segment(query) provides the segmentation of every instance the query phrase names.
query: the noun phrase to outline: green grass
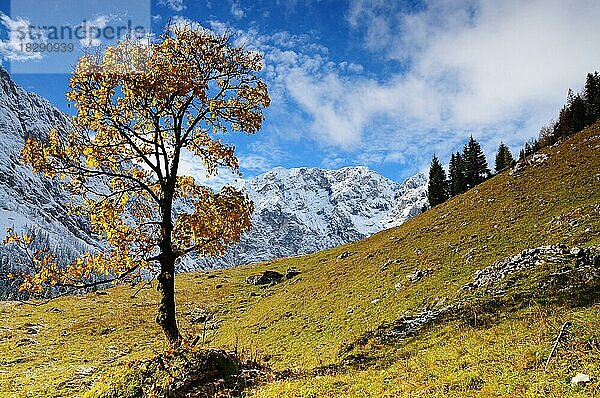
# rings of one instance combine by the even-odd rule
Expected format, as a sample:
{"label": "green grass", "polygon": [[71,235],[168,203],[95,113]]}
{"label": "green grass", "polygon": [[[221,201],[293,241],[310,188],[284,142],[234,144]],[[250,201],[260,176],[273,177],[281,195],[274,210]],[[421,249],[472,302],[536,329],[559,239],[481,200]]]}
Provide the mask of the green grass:
{"label": "green grass", "polygon": [[[403,315],[417,312],[444,299],[448,304],[460,296],[460,287],[471,279],[475,271],[526,248],[555,243],[586,246],[600,244],[600,125],[573,136],[557,147],[543,149],[550,159],[515,176],[504,173],[404,224],[355,243],[309,255],[207,273],[184,274],[177,277],[177,298],[180,326],[187,337],[202,334],[203,326],[191,324],[191,313],[203,308],[215,312],[214,329],[207,330],[207,345],[230,348],[236,346],[266,360],[276,370],[290,369],[306,377],[269,384],[253,392],[258,397],[288,397],[473,396],[600,396],[599,300],[577,307],[564,303],[539,304],[536,300],[513,309],[501,309],[487,327],[472,327],[459,320],[445,322],[394,346],[372,344],[369,348],[374,362],[366,369],[343,369],[317,377],[311,374],[313,369],[340,363],[340,350],[364,334]],[[134,359],[150,356],[163,349],[163,337],[154,320],[158,296],[153,289],[143,289],[132,299],[135,288],[117,287],[104,296],[94,294],[62,298],[37,307],[12,302],[0,305],[0,396],[25,397],[80,396],[95,380]],[[244,283],[245,278],[266,269],[283,271],[292,266],[302,270],[302,275],[273,287],[255,287]],[[566,319],[575,323],[566,344],[562,346],[547,372],[542,367],[558,328]],[[594,382],[581,391],[572,388],[566,379],[579,371],[594,376]],[[405,278],[415,269],[432,268],[434,273],[413,284]],[[336,258],[344,251],[357,252],[343,261]],[[27,334],[32,325],[42,325],[36,334]],[[36,341],[16,347],[26,337]]]}

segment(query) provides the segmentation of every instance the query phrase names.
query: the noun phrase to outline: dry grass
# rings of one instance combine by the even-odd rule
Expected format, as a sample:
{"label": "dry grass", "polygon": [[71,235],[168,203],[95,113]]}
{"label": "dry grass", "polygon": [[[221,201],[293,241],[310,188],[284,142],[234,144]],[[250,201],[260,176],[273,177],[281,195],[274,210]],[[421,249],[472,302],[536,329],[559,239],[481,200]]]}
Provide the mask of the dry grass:
{"label": "dry grass", "polygon": [[[450,303],[476,270],[523,249],[544,244],[600,245],[600,128],[597,124],[554,148],[544,149],[550,159],[515,176],[504,173],[394,229],[382,232],[360,242],[305,256],[211,272],[177,276],[177,299],[181,327],[187,336],[201,334],[204,326],[191,324],[191,313],[203,308],[215,312],[215,328],[207,331],[208,345],[227,347],[239,346],[267,359],[275,369],[305,371],[339,362],[339,348],[381,324],[420,310],[445,298]],[[375,366],[363,371],[349,370],[337,374],[288,381],[266,386],[254,393],[259,397],[368,396],[599,396],[597,381],[583,391],[572,390],[565,379],[576,371],[587,372],[599,378],[598,332],[600,303],[574,308],[564,305],[541,306],[535,303],[519,310],[499,313],[496,321],[488,328],[473,328],[456,321],[441,325],[396,347],[377,347]],[[120,286],[101,296],[95,294],[63,298],[41,306],[5,303],[0,308],[0,396],[19,397],[78,396],[100,376],[136,358],[147,356],[163,348],[163,338],[154,321],[157,298],[155,290],[142,289],[135,299],[130,297],[136,289]],[[301,269],[302,275],[273,287],[256,287],[245,284],[245,277],[267,269],[284,271],[291,266]],[[564,319],[573,320],[576,328],[546,374],[541,363],[559,326]],[[434,272],[413,285],[406,278],[413,270],[431,268]],[[357,252],[343,261],[336,258],[344,251]]]}

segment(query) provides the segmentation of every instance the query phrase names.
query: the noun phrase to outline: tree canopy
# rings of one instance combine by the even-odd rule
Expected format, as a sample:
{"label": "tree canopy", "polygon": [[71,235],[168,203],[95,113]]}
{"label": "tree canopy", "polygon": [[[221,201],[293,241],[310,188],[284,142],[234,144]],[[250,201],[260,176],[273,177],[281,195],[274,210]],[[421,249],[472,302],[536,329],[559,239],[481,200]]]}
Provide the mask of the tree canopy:
{"label": "tree canopy", "polygon": [[[49,177],[64,180],[75,199],[72,206],[72,212],[88,219],[92,230],[106,242],[105,251],[90,253],[64,265],[50,252],[31,252],[31,270],[23,275],[24,281],[21,288],[36,292],[54,286],[78,288],[130,279],[144,269],[156,272],[161,299],[157,320],[170,344],[177,344],[181,338],[175,319],[174,283],[175,262],[192,252],[202,256],[222,253],[229,245],[238,241],[242,233],[250,228],[252,203],[246,194],[228,186],[216,192],[200,184],[191,176],[181,175],[182,156],[191,155],[204,165],[207,177],[214,176],[223,168],[238,172],[238,163],[233,146],[220,141],[227,132],[236,131],[252,134],[260,129],[264,118],[262,110],[270,104],[266,85],[257,75],[263,65],[261,55],[232,45],[230,38],[184,25],[172,25],[157,42],[124,41],[106,49],[80,58],[72,74],[67,97],[77,109],[70,131],[51,131],[46,142],[28,139],[22,152],[23,162]],[[25,251],[33,238],[13,232],[5,242],[21,245]]]}
{"label": "tree canopy", "polygon": [[461,156],[459,152],[452,154],[449,165],[449,195],[454,196],[458,195],[466,191],[467,189],[465,178],[464,167],[463,161]]}

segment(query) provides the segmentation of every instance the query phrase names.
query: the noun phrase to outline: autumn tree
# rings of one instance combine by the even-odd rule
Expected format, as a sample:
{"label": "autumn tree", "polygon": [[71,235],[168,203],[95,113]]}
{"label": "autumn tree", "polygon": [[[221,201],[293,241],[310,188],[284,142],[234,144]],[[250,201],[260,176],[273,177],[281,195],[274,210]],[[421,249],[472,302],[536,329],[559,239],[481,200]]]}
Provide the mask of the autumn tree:
{"label": "autumn tree", "polygon": [[[233,146],[220,141],[227,132],[236,131],[251,134],[259,130],[264,119],[262,111],[270,102],[266,86],[256,74],[263,67],[260,55],[232,45],[230,38],[187,26],[168,26],[159,41],[148,43],[124,41],[95,54],[88,54],[79,59],[70,78],[70,90],[66,96],[78,110],[69,131],[51,131],[45,142],[28,139],[22,152],[22,161],[50,178],[63,179],[76,200],[72,206],[72,212],[90,220],[91,230],[106,241],[106,250],[100,253],[89,253],[68,264],[62,264],[53,253],[39,251],[30,254],[32,270],[24,275],[23,289],[38,292],[50,287],[80,288],[130,279],[142,270],[156,271],[160,298],[157,320],[171,346],[179,344],[181,335],[177,325],[174,292],[175,265],[182,257],[195,253],[202,256],[222,253],[249,228],[253,205],[246,194],[231,187],[224,187],[217,193],[181,173],[182,156],[193,155],[205,168],[207,177],[214,176],[222,168],[237,172],[238,165]],[[12,232],[6,242],[27,248],[33,237]]]}
{"label": "autumn tree", "polygon": [[448,185],[445,171],[438,158],[434,155],[430,166],[428,188],[427,196],[430,206],[433,207],[444,202],[448,199]]}

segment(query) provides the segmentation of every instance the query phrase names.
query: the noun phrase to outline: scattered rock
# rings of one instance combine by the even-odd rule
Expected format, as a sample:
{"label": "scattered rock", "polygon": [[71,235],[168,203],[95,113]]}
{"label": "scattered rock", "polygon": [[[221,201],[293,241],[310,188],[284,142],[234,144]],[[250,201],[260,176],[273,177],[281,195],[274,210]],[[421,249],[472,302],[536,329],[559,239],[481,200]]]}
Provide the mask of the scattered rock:
{"label": "scattered rock", "polygon": [[20,328],[25,331],[26,334],[33,335],[37,334],[43,327],[43,325],[39,324],[30,323],[26,323]]}
{"label": "scattered rock", "polygon": [[421,270],[416,270],[412,273],[407,276],[407,278],[410,282],[415,283],[422,279],[424,277],[431,274],[434,271],[431,269],[425,269]]}
{"label": "scattered rock", "polygon": [[582,373],[578,373],[578,374],[571,378],[571,385],[575,386],[584,385],[590,382],[591,380],[590,376],[587,375]]}
{"label": "scattered rock", "polygon": [[541,164],[545,162],[549,158],[547,154],[541,153],[536,153],[529,157],[524,160],[521,159],[517,161],[513,168],[508,172],[511,176],[519,173],[525,170],[529,166],[533,166]]}
{"label": "scattered rock", "polygon": [[353,251],[346,251],[337,256],[338,261],[339,260],[342,260],[347,258],[357,253]]}
{"label": "scattered rock", "polygon": [[583,249],[580,247],[572,247],[574,248],[570,249],[570,254],[574,255],[575,256],[580,257],[584,255],[585,253],[584,249]]}
{"label": "scattered rock", "polygon": [[37,344],[37,341],[31,338],[24,338],[19,340],[18,340],[15,345],[17,347],[19,347],[29,345]]}
{"label": "scattered rock", "polygon": [[79,370],[78,374],[82,377],[87,377],[91,376],[94,373],[95,369],[91,367],[81,367]]}
{"label": "scattered rock", "polygon": [[113,333],[116,329],[112,327],[107,327],[101,330],[100,329],[99,335],[102,336],[107,335]]}
{"label": "scattered rock", "polygon": [[403,285],[401,285],[403,284],[399,282],[394,285],[394,289],[397,291],[400,291],[401,290]]}
{"label": "scattered rock", "polygon": [[395,264],[402,264],[402,260],[400,259],[389,259],[381,266],[380,270],[382,271],[386,271],[390,265]]}
{"label": "scattered rock", "polygon": [[551,287],[561,289],[584,285],[600,278],[600,254],[595,251],[578,247],[568,248],[564,245],[549,245],[525,250],[515,255],[506,258],[475,272],[473,281],[463,286],[463,290],[471,290],[491,286],[515,274],[530,271],[540,267],[547,268],[552,264],[562,265],[557,271],[549,274],[544,282],[540,284],[540,289]]}
{"label": "scattered rock", "polygon": [[427,310],[416,315],[403,317],[393,322],[390,328],[388,329],[383,337],[383,340],[398,340],[413,334],[424,326],[436,320],[440,316],[442,312],[437,310]]}
{"label": "scattered rock", "polygon": [[294,267],[289,267],[286,271],[285,277],[286,279],[290,279],[296,276],[301,274],[301,271]]}
{"label": "scattered rock", "polygon": [[200,309],[196,309],[191,315],[190,313],[191,322],[195,324],[202,324],[206,322],[211,318],[212,318],[212,315],[205,311]]}
{"label": "scattered rock", "polygon": [[271,270],[267,270],[260,274],[248,277],[246,280],[247,283],[253,285],[262,285],[274,283],[279,283],[283,279],[284,275],[276,271]]}
{"label": "scattered rock", "polygon": [[104,291],[96,291],[95,293],[100,296],[103,295],[108,295],[108,292]]}

